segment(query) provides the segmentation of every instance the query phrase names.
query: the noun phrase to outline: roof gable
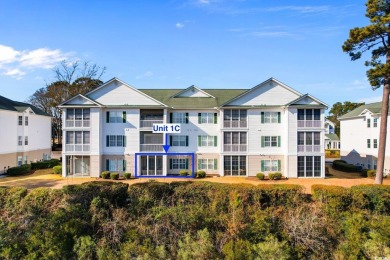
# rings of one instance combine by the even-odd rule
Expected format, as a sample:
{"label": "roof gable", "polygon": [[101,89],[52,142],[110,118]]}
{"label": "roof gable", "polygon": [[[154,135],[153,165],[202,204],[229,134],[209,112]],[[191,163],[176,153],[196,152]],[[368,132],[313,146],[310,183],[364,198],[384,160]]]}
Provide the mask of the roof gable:
{"label": "roof gable", "polygon": [[215,98],[215,97],[204,91],[193,85],[189,87],[171,97],[174,98],[194,98],[192,97],[201,98]]}
{"label": "roof gable", "polygon": [[123,82],[118,79],[114,78],[101,86],[90,92],[86,94],[87,97],[103,105],[114,105],[119,106],[123,105],[142,106],[165,106],[164,104],[158,101],[142,92],[131,86]]}
{"label": "roof gable", "polygon": [[100,104],[80,94],[79,94],[75,96],[67,101],[66,101],[59,106],[74,105],[83,105],[96,106],[100,106]]}
{"label": "roof gable", "polygon": [[224,106],[274,106],[279,105],[281,106],[296,99],[302,95],[302,94],[273,78],[270,78],[242,94],[234,98],[223,105]]}
{"label": "roof gable", "polygon": [[294,100],[286,104],[286,105],[291,106],[311,105],[316,106],[323,106],[327,107],[329,106],[325,103],[319,100],[308,94],[305,94]]}

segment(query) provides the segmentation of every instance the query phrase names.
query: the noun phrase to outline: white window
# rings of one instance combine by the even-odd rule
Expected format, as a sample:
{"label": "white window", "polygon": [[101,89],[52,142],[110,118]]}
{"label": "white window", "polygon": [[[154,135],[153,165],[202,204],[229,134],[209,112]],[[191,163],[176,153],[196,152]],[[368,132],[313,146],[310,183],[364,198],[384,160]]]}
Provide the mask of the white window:
{"label": "white window", "polygon": [[370,148],[371,144],[370,139],[367,139],[367,148]]}
{"label": "white window", "polygon": [[261,139],[261,147],[280,147],[281,145],[281,137],[279,136],[262,136]]}
{"label": "white window", "polygon": [[377,139],[373,139],[373,148],[377,148]]}
{"label": "white window", "polygon": [[106,162],[106,170],[108,171],[119,172],[126,171],[126,161],[121,159],[107,159]]}
{"label": "white window", "polygon": [[25,116],[25,125],[28,126],[28,116]]}
{"label": "white window", "polygon": [[367,120],[367,128],[370,128],[370,121],[372,120],[368,119]]}
{"label": "white window", "polygon": [[279,160],[261,160],[261,171],[266,172],[276,172],[282,170],[280,168],[281,161]]}
{"label": "white window", "polygon": [[28,136],[25,136],[25,145],[28,145]]}
{"label": "white window", "polygon": [[198,136],[198,145],[199,147],[203,146],[207,147],[207,146],[211,147],[212,146],[217,146],[217,136]]}
{"label": "white window", "polygon": [[216,120],[217,114],[215,113],[198,113],[198,123],[201,124],[212,124],[217,123]]}
{"label": "white window", "polygon": [[120,135],[107,135],[106,138],[106,146],[109,147],[126,147],[126,136]]}
{"label": "white window", "polygon": [[23,145],[23,141],[22,136],[18,136],[18,145],[21,146]]}
{"label": "white window", "polygon": [[375,117],[373,120],[373,127],[377,127],[378,121],[377,117],[376,119]]}
{"label": "white window", "polygon": [[125,123],[126,121],[126,112],[124,111],[107,111],[106,116],[107,116],[106,121],[108,123]]}
{"label": "white window", "polygon": [[172,113],[171,114],[171,123],[188,123],[188,113],[174,112]]}
{"label": "white window", "polygon": [[90,131],[67,131],[66,134],[66,144],[90,144]]}
{"label": "white window", "polygon": [[217,170],[217,159],[198,159],[198,170]]}
{"label": "white window", "polygon": [[170,159],[170,169],[177,169],[181,170],[182,169],[188,169],[188,159]]}
{"label": "white window", "polygon": [[298,156],[298,163],[297,167],[298,171],[298,177],[320,177],[321,175],[321,156]]}
{"label": "white window", "polygon": [[23,125],[23,116],[18,116],[18,125]]}
{"label": "white window", "polygon": [[22,156],[18,156],[17,159],[17,165],[20,166],[21,166],[23,162],[22,163],[23,157]]}
{"label": "white window", "polygon": [[170,145],[173,146],[188,146],[188,136],[174,135],[172,135],[170,141],[171,139],[171,141]]}
{"label": "white window", "polygon": [[269,124],[280,123],[280,112],[262,112],[261,115],[262,119],[262,123],[264,123]]}

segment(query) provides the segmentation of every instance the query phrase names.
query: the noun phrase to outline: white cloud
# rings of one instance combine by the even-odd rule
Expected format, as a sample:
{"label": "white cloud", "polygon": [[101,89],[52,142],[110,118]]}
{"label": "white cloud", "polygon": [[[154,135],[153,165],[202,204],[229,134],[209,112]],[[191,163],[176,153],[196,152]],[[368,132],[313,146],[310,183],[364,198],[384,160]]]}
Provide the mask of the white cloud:
{"label": "white cloud", "polygon": [[185,25],[183,23],[177,22],[179,23],[176,23],[175,27],[176,25],[176,28],[180,29],[184,27]]}
{"label": "white cloud", "polygon": [[273,32],[269,31],[255,31],[257,32],[252,32],[251,35],[257,37],[280,37],[291,36],[293,35],[289,33],[284,31],[277,31]]}
{"label": "white cloud", "polygon": [[301,13],[317,13],[326,12],[330,10],[330,7],[328,6],[279,6],[277,7],[273,7],[264,9],[262,10],[270,12],[289,11],[293,11]]}
{"label": "white cloud", "polygon": [[379,102],[382,101],[382,96],[376,96],[372,97],[369,97],[361,98],[355,101],[358,102],[365,102],[366,104],[371,103]]}
{"label": "white cloud", "polygon": [[197,0],[196,2],[199,4],[210,4],[210,0]]}
{"label": "white cloud", "polygon": [[53,50],[46,48],[42,48],[30,50],[16,50],[10,46],[0,45],[0,74],[13,77],[20,77],[28,73],[25,71],[30,71],[34,69],[49,69],[55,67],[60,61],[65,60],[71,57],[71,53],[64,53],[58,49]]}
{"label": "white cloud", "polygon": [[136,76],[136,80],[137,79],[145,78],[153,76],[153,72],[149,71],[145,72],[144,74]]}

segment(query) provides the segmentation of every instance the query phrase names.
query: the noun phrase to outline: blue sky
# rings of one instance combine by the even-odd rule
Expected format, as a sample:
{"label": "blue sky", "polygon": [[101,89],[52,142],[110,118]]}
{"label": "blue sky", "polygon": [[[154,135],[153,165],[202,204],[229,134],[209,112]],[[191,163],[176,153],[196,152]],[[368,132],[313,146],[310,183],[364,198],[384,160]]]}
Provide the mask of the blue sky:
{"label": "blue sky", "polygon": [[193,85],[203,88],[251,88],[272,76],[303,93],[309,93],[330,105],[338,101],[373,102],[381,100],[382,89],[372,91],[366,79],[364,60],[352,62],[347,54],[342,52],[341,47],[353,27],[366,25],[369,21],[365,16],[365,1],[358,0],[320,1],[191,0],[175,1],[72,1],[31,1],[1,0],[0,5],[0,95],[23,102],[35,91],[54,79],[53,68],[62,60],[86,60],[108,68],[102,81],[117,77],[137,88],[184,88]]}

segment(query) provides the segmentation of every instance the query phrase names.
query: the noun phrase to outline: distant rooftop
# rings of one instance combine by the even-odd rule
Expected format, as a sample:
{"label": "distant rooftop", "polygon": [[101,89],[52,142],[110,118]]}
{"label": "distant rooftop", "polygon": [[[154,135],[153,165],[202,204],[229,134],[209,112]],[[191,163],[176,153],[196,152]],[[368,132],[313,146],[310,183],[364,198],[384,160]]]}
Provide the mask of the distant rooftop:
{"label": "distant rooftop", "polygon": [[0,110],[5,110],[18,112],[22,112],[29,108],[31,108],[35,114],[40,115],[47,116],[51,116],[40,109],[30,104],[22,102],[14,101],[4,97],[0,95]]}

